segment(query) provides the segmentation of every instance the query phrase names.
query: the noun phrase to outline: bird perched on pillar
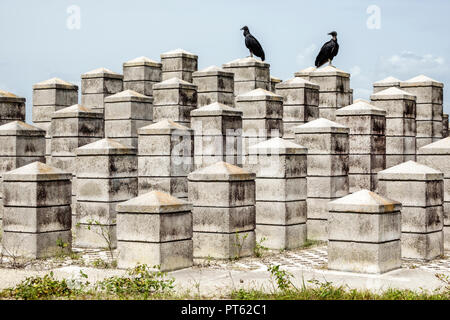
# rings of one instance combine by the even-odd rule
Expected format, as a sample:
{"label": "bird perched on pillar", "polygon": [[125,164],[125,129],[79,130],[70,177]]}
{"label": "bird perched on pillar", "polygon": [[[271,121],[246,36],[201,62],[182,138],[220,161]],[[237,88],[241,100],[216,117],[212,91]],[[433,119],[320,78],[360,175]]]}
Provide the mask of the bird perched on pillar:
{"label": "bird perched on pillar", "polygon": [[266,60],[265,59],[265,55],[264,51],[262,47],[258,41],[250,32],[248,27],[244,25],[244,27],[240,29],[243,30],[243,34],[245,38],[245,44],[248,49],[249,49],[251,58],[254,55],[261,58],[262,61]]}
{"label": "bird perched on pillar", "polygon": [[337,34],[336,30],[331,32],[327,34],[332,36],[332,39],[324,44],[316,58],[315,63],[316,68],[318,68],[327,62],[332,66],[332,61],[334,57],[338,54],[339,46],[339,45],[337,41]]}

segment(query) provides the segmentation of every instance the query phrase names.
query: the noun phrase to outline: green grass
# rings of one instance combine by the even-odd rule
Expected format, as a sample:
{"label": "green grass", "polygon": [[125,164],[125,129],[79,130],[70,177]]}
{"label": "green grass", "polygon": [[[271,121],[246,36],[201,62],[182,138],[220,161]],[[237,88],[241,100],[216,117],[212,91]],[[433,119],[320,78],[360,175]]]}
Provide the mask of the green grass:
{"label": "green grass", "polygon": [[220,292],[213,296],[205,296],[197,292],[176,293],[174,289],[175,279],[168,278],[166,273],[159,271],[157,267],[150,268],[145,265],[139,265],[123,276],[110,277],[92,284],[87,280],[88,276],[80,271],[80,277],[85,281],[56,280],[52,272],[42,277],[29,277],[14,287],[0,291],[0,299],[33,300],[117,300],[156,300],[169,299],[173,300],[192,299],[222,299],[245,300],[450,300],[450,277],[440,274],[435,275],[443,282],[442,288],[431,292],[423,290],[416,291],[408,290],[391,289],[381,292],[374,292],[367,290],[348,289],[342,286],[336,286],[330,282],[320,282],[316,280],[312,280],[298,288],[292,283],[292,275],[287,271],[280,269],[280,265],[274,265],[269,267],[274,286],[271,292],[254,289],[241,289],[228,292]]}

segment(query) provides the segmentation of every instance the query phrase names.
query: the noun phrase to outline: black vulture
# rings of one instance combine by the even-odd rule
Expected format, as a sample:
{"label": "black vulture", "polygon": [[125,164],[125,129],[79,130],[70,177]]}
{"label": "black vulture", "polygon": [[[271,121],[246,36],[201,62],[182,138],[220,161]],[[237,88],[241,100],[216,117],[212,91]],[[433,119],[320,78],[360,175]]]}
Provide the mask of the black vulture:
{"label": "black vulture", "polygon": [[244,33],[243,34],[245,38],[245,44],[248,49],[249,49],[251,58],[254,55],[261,58],[262,61],[266,60],[265,59],[265,53],[257,39],[252,35],[251,34],[248,27],[244,25],[244,27],[240,29],[244,31]]}
{"label": "black vulture", "polygon": [[318,68],[327,62],[331,65],[333,65],[331,63],[334,57],[338,54],[339,46],[338,42],[337,41],[337,35],[336,31],[331,31],[333,32],[327,33],[332,36],[332,39],[324,44],[321,49],[315,61],[315,66]]}

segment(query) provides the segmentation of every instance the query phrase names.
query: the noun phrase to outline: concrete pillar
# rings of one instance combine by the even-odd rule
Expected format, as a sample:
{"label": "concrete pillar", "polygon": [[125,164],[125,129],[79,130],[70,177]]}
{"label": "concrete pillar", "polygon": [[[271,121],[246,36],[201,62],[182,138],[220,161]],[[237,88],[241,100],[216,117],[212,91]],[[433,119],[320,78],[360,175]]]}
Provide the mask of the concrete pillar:
{"label": "concrete pillar", "polygon": [[448,161],[450,154],[450,137],[448,137],[418,149],[417,162],[423,164],[444,173],[444,193],[443,216],[444,246],[446,250],[450,250],[450,161]]}
{"label": "concrete pillar", "polygon": [[75,85],[62,80],[58,78],[53,78],[33,85],[33,99],[32,118],[34,125],[35,125],[46,131],[46,160],[49,164],[51,155],[51,138],[50,133],[51,117],[53,113],[59,110],[78,103],[78,86]]}
{"label": "concrete pillar", "polygon": [[274,93],[276,93],[276,85],[277,85],[282,82],[282,80],[278,78],[271,76],[270,79],[270,90],[268,90]]}
{"label": "concrete pillar", "polygon": [[52,115],[52,120],[50,132],[51,138],[51,151],[52,149],[50,164],[55,167],[67,172],[72,173],[72,225],[76,225],[76,182],[75,149],[84,145],[94,142],[103,138],[104,128],[103,114],[86,107],[79,105],[75,105],[62,109],[56,112]]}
{"label": "concrete pillar", "polygon": [[152,191],[117,205],[118,264],[118,268],[133,268],[139,264],[145,264],[149,266],[160,266],[160,271],[164,272],[187,268],[193,266],[192,215],[192,204],[176,198],[166,193],[158,191]]}
{"label": "concrete pillar", "polygon": [[190,112],[197,107],[197,86],[178,78],[171,78],[153,86],[153,119],[155,123],[163,119],[168,119],[185,126],[190,126]]}
{"label": "concrete pillar", "polygon": [[442,135],[443,138],[447,138],[449,135],[449,115],[445,113],[443,113],[442,126],[443,126]]}
{"label": "concrete pillar", "polygon": [[37,259],[56,255],[62,252],[70,252],[72,247],[71,222],[71,175],[41,162],[35,162],[3,174],[3,188],[4,214],[3,223],[2,254],[9,256]]}
{"label": "concrete pillar", "polygon": [[146,57],[139,57],[134,59],[127,62],[123,63],[123,90],[132,90],[141,94],[148,96],[153,96],[152,88],[154,84],[162,81],[162,64],[158,62],[152,60]]}
{"label": "concrete pillar", "polygon": [[350,74],[331,66],[327,66],[322,68],[317,69],[309,74],[310,81],[320,86],[319,93],[319,117],[328,119],[332,121],[336,119],[335,114],[336,110],[342,107],[352,104],[352,91],[350,88]]}
{"label": "concrete pillar", "polygon": [[370,96],[371,104],[379,108],[386,110],[386,168],[388,168],[410,160],[415,161],[416,157],[416,123],[415,119],[416,109],[416,97],[408,93],[397,88],[393,87],[379,92]]}
{"label": "concrete pillar", "polygon": [[0,125],[6,124],[6,123],[14,121],[25,121],[25,105],[26,99],[18,96],[12,93],[0,89]]}
{"label": "concrete pillar", "polygon": [[292,249],[300,247],[305,243],[307,235],[306,231],[307,211],[306,199],[307,195],[307,183],[306,179],[307,167],[307,149],[290,141],[279,138],[274,138],[250,147],[250,156],[257,158],[256,183],[256,238],[258,242],[264,239],[263,246],[273,249]]}
{"label": "concrete pillar", "polygon": [[234,92],[235,96],[260,88],[266,90],[270,90],[271,83],[270,80],[270,65],[255,58],[250,57],[246,58],[238,59],[222,65],[225,70],[234,73]]}
{"label": "concrete pillar", "polygon": [[138,171],[139,195],[155,190],[163,191],[181,199],[187,199],[188,193],[187,175],[193,170],[193,155],[194,145],[193,130],[167,119],[154,124],[140,128],[138,132]]}
{"label": "concrete pillar", "polygon": [[378,173],[380,194],[387,196],[402,203],[401,236],[402,257],[429,260],[439,257],[444,254],[443,213],[443,173],[432,168],[412,161],[409,161],[382,171]]}
{"label": "concrete pillar", "polygon": [[86,107],[88,107],[96,111],[104,112],[104,99],[109,96],[123,91],[123,75],[114,72],[105,68],[98,68],[81,75],[81,104]]}
{"label": "concrete pillar", "polygon": [[138,142],[138,137],[137,130],[142,127],[152,123],[153,115],[153,98],[141,94],[131,90],[126,90],[119,93],[109,96],[105,100],[104,110],[105,126],[105,137],[113,139],[125,145],[128,145],[137,148]]}
{"label": "concrete pillar", "polygon": [[292,130],[294,127],[316,119],[319,117],[319,86],[300,77],[295,77],[295,78],[285,81],[277,85],[276,92],[283,97],[283,139],[294,140],[295,136]]}
{"label": "concrete pillar", "polygon": [[[6,124],[0,125],[0,181],[4,173],[37,161],[45,162],[45,131],[37,127],[33,126],[21,121],[13,121]],[[0,230],[3,216],[3,208],[2,189],[0,185]]]}
{"label": "concrete pillar", "polygon": [[388,77],[383,79],[379,81],[373,83],[373,93],[377,93],[386,89],[393,87],[400,88],[400,84],[401,80],[391,76]]}
{"label": "concrete pillar", "polygon": [[337,122],[349,128],[349,161],[348,165],[349,169],[349,192],[352,193],[364,189],[376,191],[377,187],[377,172],[386,168],[386,144],[385,129],[386,125],[385,110],[370,105],[367,101],[362,100],[358,100],[353,104],[342,108],[336,111],[336,116]]}
{"label": "concrete pillar", "polygon": [[190,173],[188,177],[189,191],[189,200],[193,205],[193,234],[194,248],[193,252],[194,258],[205,258],[228,259],[243,257],[253,255],[255,244],[255,175],[243,169],[224,162],[220,162]]}
{"label": "concrete pillar", "polygon": [[243,112],[242,117],[242,149],[243,165],[246,170],[252,171],[251,168],[255,163],[249,163],[249,147],[271,138],[282,137],[283,131],[283,98],[275,93],[262,89],[256,89],[240,95],[236,97],[236,108]]}
{"label": "concrete pillar", "polygon": [[200,71],[194,72],[192,76],[193,80],[193,84],[197,86],[198,104],[198,108],[216,102],[224,104],[234,108],[234,74],[216,66],[211,66]]}
{"label": "concrete pillar", "polygon": [[180,79],[192,83],[192,73],[198,70],[198,56],[182,49],[176,49],[171,51],[164,53],[160,55],[161,59],[162,67],[162,81],[164,81],[176,77]]}
{"label": "concrete pillar", "polygon": [[347,195],[349,191],[348,164],[349,156],[349,128],[342,125],[323,118],[318,119],[294,128],[295,136],[295,143],[308,148],[307,189],[307,209],[308,207],[307,233],[308,239],[327,241],[328,202]]}
{"label": "concrete pillar", "polygon": [[242,111],[236,109],[219,103],[214,103],[207,106],[202,107],[191,112],[191,126],[194,131],[194,164],[196,169],[211,165],[220,161],[225,161],[231,164],[242,166]]}
{"label": "concrete pillar", "polygon": [[352,194],[329,203],[330,216],[329,216],[328,269],[351,272],[379,274],[401,268],[401,245],[400,241],[401,231],[401,203],[388,199],[368,190],[361,190]]}
{"label": "concrete pillar", "polygon": [[400,83],[401,89],[411,94],[416,96],[416,127],[417,132],[416,145],[417,149],[421,147],[436,141],[442,139],[443,99],[443,83],[437,81],[423,75],[418,76]]}
{"label": "concrete pillar", "polygon": [[76,189],[76,204],[77,220],[75,244],[79,247],[94,248],[104,248],[110,246],[114,249],[117,245],[116,226],[116,205],[137,196],[138,192],[137,165],[136,149],[122,144],[114,140],[106,138],[76,149],[76,174],[77,178]]}

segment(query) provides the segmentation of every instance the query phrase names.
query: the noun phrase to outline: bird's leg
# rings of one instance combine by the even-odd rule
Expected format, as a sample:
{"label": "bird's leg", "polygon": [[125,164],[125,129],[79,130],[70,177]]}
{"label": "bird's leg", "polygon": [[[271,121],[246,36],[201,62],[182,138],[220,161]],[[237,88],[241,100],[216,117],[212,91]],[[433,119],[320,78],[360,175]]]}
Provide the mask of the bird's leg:
{"label": "bird's leg", "polygon": [[332,61],[333,60],[329,59],[329,66],[334,67],[332,63]]}
{"label": "bird's leg", "polygon": [[250,52],[250,57],[254,58],[253,57],[253,54],[251,50]]}

